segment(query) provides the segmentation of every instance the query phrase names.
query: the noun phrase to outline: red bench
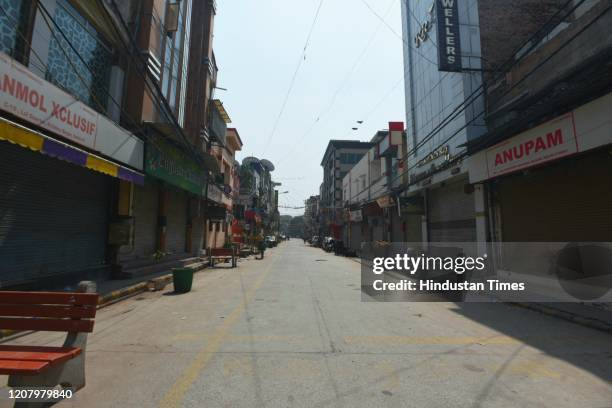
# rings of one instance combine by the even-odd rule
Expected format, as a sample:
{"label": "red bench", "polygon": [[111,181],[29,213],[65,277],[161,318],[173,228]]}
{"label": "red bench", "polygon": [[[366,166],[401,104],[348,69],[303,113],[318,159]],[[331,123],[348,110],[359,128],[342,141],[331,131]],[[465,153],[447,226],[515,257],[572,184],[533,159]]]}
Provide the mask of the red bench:
{"label": "red bench", "polygon": [[232,268],[236,266],[237,262],[236,249],[233,247],[229,248],[209,248],[208,253],[209,259],[209,263],[210,267],[214,267],[215,260],[231,260]]}
{"label": "red bench", "polygon": [[53,387],[60,385],[75,391],[85,386],[84,360],[87,336],[93,329],[98,301],[98,294],[85,292],[95,292],[95,283],[84,282],[79,285],[79,293],[0,291],[0,329],[23,331],[44,331],[67,332],[63,346],[43,346],[9,345],[0,344],[0,374],[9,376],[9,387]]}

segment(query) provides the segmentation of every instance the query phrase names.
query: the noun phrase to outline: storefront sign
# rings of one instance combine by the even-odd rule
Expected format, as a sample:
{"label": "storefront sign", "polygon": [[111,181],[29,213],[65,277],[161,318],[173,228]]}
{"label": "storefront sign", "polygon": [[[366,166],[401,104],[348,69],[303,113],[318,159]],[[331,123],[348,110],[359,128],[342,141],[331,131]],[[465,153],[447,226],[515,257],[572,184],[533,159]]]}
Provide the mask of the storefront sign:
{"label": "storefront sign", "polygon": [[[421,25],[414,39],[414,41],[416,48],[419,48],[421,44],[425,42],[429,37],[429,33],[433,25],[431,19],[432,21],[432,17],[434,6],[433,2],[428,11],[428,19],[423,23]],[[407,6],[410,7],[410,5]]]}
{"label": "storefront sign", "polygon": [[127,164],[139,170],[143,169],[144,144],[141,140],[117,126],[111,121],[52,84],[40,78],[23,66],[5,54],[0,53],[0,109],[52,132],[77,144],[99,152],[122,163]]}
{"label": "storefront sign", "polygon": [[360,210],[353,210],[355,211],[350,211],[350,221],[353,222],[361,222],[363,219],[362,211]]}
{"label": "storefront sign", "polygon": [[573,116],[568,114],[522,133],[487,150],[486,156],[489,178],[540,164],[552,160],[576,153],[578,150],[574,128]]}
{"label": "storefront sign", "polygon": [[395,201],[394,200],[391,196],[387,195],[387,196],[380,197],[375,200],[380,208],[386,208],[391,207],[395,205]]}
{"label": "storefront sign", "polygon": [[151,135],[151,141],[147,143],[145,167],[146,173],[169,183],[170,184],[188,191],[200,196],[204,195],[205,177],[205,170],[200,167],[195,161],[180,149],[157,135]]}
{"label": "storefront sign", "polygon": [[438,37],[438,55],[439,71],[454,72],[461,72],[461,54],[460,35],[457,0],[436,0],[437,25]]}
{"label": "storefront sign", "polygon": [[417,162],[417,167],[421,167],[443,156],[443,162],[450,160],[450,153],[449,146],[447,145],[438,148]]}

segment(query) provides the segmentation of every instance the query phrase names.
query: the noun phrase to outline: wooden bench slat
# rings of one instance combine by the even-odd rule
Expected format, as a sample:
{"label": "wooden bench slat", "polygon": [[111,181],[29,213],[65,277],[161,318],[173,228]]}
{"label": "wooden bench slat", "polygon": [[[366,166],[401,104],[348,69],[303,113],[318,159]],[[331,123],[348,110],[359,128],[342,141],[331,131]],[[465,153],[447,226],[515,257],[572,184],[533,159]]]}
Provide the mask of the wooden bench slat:
{"label": "wooden bench slat", "polygon": [[11,316],[28,317],[47,317],[70,318],[93,318],[96,314],[96,307],[92,305],[84,306],[52,305],[36,305],[14,304],[0,304],[0,316],[5,317]]}
{"label": "wooden bench slat", "polygon": [[51,364],[55,364],[70,360],[80,354],[82,350],[77,347],[48,347],[26,346],[6,346],[0,345],[0,360],[12,360],[23,361],[21,360],[48,362]]}
{"label": "wooden bench slat", "polygon": [[50,362],[30,361],[2,360],[0,360],[0,375],[33,375],[38,374],[50,366]]}
{"label": "wooden bench slat", "polygon": [[234,250],[231,248],[212,248],[210,251],[210,255],[215,256],[230,256],[234,255]]}
{"label": "wooden bench slat", "polygon": [[0,304],[45,304],[68,305],[91,305],[96,306],[98,303],[98,294],[94,293],[50,292],[34,292],[12,291],[0,291]]}
{"label": "wooden bench slat", "polygon": [[94,320],[75,320],[46,318],[8,318],[0,317],[0,329],[19,330],[52,331],[79,332],[92,332],[93,330]]}

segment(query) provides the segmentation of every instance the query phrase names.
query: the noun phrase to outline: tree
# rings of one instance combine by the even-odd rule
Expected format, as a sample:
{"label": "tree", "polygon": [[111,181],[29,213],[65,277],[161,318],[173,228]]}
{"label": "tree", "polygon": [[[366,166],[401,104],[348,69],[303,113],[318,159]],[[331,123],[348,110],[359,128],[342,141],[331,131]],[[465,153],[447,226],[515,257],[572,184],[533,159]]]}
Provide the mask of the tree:
{"label": "tree", "polygon": [[304,233],[304,220],[303,216],[298,216],[293,218],[292,218],[289,225],[289,235],[293,237],[302,237]]}

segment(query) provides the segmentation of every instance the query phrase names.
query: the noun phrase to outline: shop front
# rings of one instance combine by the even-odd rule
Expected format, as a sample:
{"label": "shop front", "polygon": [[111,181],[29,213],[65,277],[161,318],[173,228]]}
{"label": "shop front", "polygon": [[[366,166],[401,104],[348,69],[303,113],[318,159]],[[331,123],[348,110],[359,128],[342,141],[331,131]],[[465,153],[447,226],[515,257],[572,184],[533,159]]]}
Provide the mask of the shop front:
{"label": "shop front", "polygon": [[476,154],[472,159],[471,182],[486,182],[494,208],[494,237],[496,241],[513,242],[588,242],[593,241],[612,242],[612,190],[606,183],[612,173],[612,155],[609,150],[612,143],[612,125],[609,114],[612,110],[612,93],[580,107],[575,110],[515,136]]}
{"label": "shop front", "polygon": [[428,238],[429,242],[476,242],[476,224],[474,195],[466,177],[459,177],[455,179],[449,179],[437,186],[427,189],[426,193]]}
{"label": "shop front", "polygon": [[[142,223],[150,222],[156,209],[154,226],[156,231],[155,247],[151,249],[152,237],[150,226],[134,232],[134,246],[140,248],[138,256],[150,256],[155,252],[174,258],[197,255],[203,238],[204,207],[203,202],[206,185],[206,169],[170,139],[152,130],[148,137],[145,159],[145,170],[147,174],[147,185],[140,195],[135,195],[134,210],[135,225],[139,225],[138,217],[142,219]],[[135,200],[148,200],[146,204]]]}
{"label": "shop front", "polygon": [[0,91],[0,172],[2,176],[0,183],[0,258],[0,286],[5,287],[20,285],[48,285],[51,280],[93,278],[106,275],[110,262],[110,242],[109,231],[116,218],[115,192],[120,183],[143,184],[143,142],[58,88],[40,78],[4,54],[0,54],[0,71],[4,74]]}

